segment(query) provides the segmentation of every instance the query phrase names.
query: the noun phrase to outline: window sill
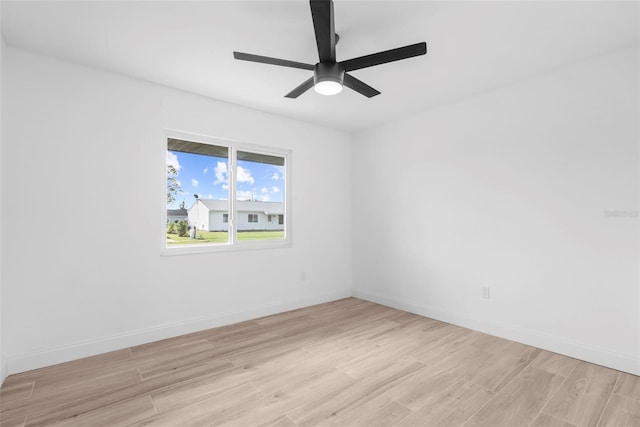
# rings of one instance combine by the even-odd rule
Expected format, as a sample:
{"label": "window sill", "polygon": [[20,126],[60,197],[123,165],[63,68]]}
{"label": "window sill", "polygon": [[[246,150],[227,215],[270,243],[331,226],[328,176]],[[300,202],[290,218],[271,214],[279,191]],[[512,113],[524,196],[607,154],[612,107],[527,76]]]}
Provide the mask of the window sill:
{"label": "window sill", "polygon": [[190,245],[186,244],[182,245],[162,248],[161,252],[161,256],[170,256],[196,254],[211,253],[218,253],[242,251],[248,251],[270,249],[277,249],[288,248],[292,246],[291,242],[288,240],[263,242],[255,241],[237,242],[233,245],[229,244],[196,244]]}

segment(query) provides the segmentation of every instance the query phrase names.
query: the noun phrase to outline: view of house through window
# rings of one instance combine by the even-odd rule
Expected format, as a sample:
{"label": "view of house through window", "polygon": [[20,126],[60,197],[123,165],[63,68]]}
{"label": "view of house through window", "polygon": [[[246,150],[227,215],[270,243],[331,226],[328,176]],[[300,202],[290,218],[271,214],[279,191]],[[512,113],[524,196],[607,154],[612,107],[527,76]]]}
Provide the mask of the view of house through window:
{"label": "view of house through window", "polygon": [[[285,236],[285,156],[261,151],[240,150],[236,147],[196,142],[168,137],[166,162],[167,174],[167,208],[166,247],[198,245],[231,245],[243,241],[283,240]],[[236,197],[229,197],[234,191]]]}

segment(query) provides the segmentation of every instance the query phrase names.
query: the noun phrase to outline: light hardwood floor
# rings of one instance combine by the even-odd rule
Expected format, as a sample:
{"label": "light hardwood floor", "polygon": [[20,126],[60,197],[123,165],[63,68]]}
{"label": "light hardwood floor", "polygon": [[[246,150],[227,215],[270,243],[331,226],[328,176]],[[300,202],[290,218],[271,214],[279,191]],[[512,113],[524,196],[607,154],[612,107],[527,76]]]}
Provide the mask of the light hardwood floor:
{"label": "light hardwood floor", "polygon": [[275,427],[328,425],[341,426],[535,426],[625,426],[640,426],[640,377],[609,369],[546,351],[353,298],[337,301],[127,349],[7,377],[0,391],[0,418],[2,427],[41,425],[106,426],[150,425],[179,426],[222,425]]}

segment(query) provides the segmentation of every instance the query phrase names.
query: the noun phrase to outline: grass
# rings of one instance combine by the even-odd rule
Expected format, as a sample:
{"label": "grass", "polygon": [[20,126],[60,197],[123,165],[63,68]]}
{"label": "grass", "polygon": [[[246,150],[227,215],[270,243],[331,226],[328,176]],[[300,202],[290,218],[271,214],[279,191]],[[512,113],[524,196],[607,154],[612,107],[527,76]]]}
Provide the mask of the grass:
{"label": "grass", "polygon": [[[210,231],[197,231],[197,239],[191,239],[188,237],[181,237],[176,234],[171,234],[167,233],[167,245],[193,244],[208,243],[228,243],[228,232]],[[239,231],[237,234],[237,241],[258,240],[275,240],[284,238],[284,231]]]}

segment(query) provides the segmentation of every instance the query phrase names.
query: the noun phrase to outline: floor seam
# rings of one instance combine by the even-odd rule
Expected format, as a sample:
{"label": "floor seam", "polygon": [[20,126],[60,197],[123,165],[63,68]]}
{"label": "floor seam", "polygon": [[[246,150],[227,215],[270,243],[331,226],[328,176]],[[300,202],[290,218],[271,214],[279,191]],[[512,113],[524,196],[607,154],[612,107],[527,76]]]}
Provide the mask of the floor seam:
{"label": "floor seam", "polygon": [[151,402],[153,407],[156,414],[159,414],[159,410],[157,408],[154,400],[152,396],[150,395],[148,395],[149,398]]}
{"label": "floor seam", "polygon": [[621,372],[617,372],[616,379],[610,391],[605,404],[596,424],[596,426],[600,426],[603,417],[610,403],[612,395],[614,394],[614,391],[617,385],[621,375]]}
{"label": "floor seam", "polygon": [[[567,380],[568,380],[579,365],[579,363],[576,363],[569,373],[567,375],[560,384],[555,391],[549,398],[545,403],[540,410],[532,420],[529,424],[529,426],[542,414],[547,406],[553,398],[558,391],[559,390],[560,390]],[[558,418],[551,416],[553,415],[548,414],[544,413],[550,416],[555,419],[559,419]],[[569,421],[565,421],[563,422],[567,422]],[[551,374],[554,375],[556,374]],[[564,420],[559,420],[562,421]]]}
{"label": "floor seam", "polygon": [[[544,413],[544,410],[556,394],[562,387],[577,367],[579,365],[575,363],[575,365],[568,375],[564,377],[562,382],[558,386],[555,391],[551,394],[547,400],[529,424],[530,427],[536,419],[540,416],[540,414]],[[549,414],[545,414],[555,419],[559,419]],[[550,373],[554,376],[555,374]],[[560,375],[555,375],[560,377]],[[567,422],[566,420],[562,422]],[[558,420],[561,421],[563,420]]]}
{"label": "floor seam", "polygon": [[34,380],[31,385],[31,389],[28,397],[27,397],[28,399],[33,397],[33,395],[35,388],[36,381]]}
{"label": "floor seam", "polygon": [[460,427],[462,427],[467,424],[470,420],[498,397],[513,381],[519,377],[521,373],[531,366],[537,358],[537,355],[536,358],[532,359],[523,369],[503,386],[499,391],[495,391],[494,396],[490,399],[462,423]]}

